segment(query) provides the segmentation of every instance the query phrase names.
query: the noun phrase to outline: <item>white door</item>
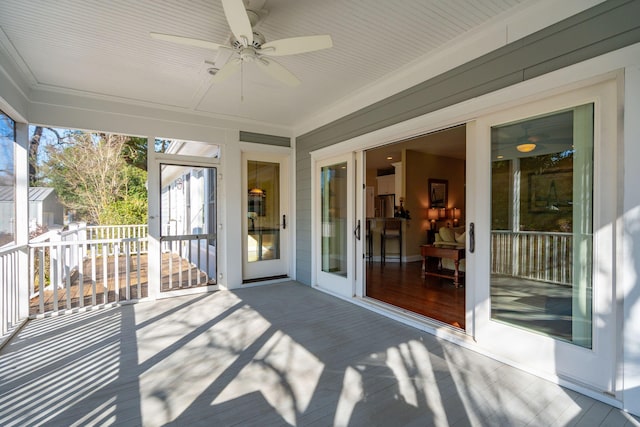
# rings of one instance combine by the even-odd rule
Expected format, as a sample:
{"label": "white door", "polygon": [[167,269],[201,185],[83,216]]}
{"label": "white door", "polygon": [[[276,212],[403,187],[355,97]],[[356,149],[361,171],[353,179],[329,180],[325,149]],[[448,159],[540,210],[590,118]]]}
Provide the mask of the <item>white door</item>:
{"label": "white door", "polygon": [[314,237],[313,241],[315,260],[316,285],[323,289],[347,297],[354,296],[356,234],[360,231],[355,228],[355,163],[353,153],[347,154],[316,162],[314,173],[312,216],[314,227]]}
{"label": "white door", "polygon": [[475,246],[467,255],[467,284],[471,289],[477,343],[492,353],[547,376],[576,381],[600,392],[611,393],[615,390],[616,331],[615,300],[613,273],[614,257],[613,249],[616,199],[616,120],[615,83],[610,82],[570,92],[480,118],[468,128],[473,134],[468,149],[469,168],[468,195],[474,210],[470,219],[475,225]]}
{"label": "white door", "polygon": [[289,239],[291,225],[289,219],[289,186],[288,155],[262,153],[243,153],[245,198],[243,196],[243,211],[247,215],[243,223],[243,281],[248,282],[284,277],[289,275]]}

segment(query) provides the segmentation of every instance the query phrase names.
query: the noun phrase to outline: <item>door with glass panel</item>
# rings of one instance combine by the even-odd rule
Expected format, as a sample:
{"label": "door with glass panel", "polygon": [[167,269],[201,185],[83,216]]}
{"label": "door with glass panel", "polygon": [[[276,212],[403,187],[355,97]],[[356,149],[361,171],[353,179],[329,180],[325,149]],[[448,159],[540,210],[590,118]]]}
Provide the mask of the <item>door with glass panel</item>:
{"label": "door with glass panel", "polygon": [[315,184],[314,189],[315,199],[313,204],[315,232],[315,249],[316,259],[315,266],[317,287],[351,298],[354,294],[355,260],[355,236],[359,231],[354,227],[355,205],[354,193],[355,177],[353,154],[349,154],[317,162],[315,170]]}
{"label": "door with glass panel", "polygon": [[[613,391],[615,350],[611,340],[615,333],[615,320],[612,316],[611,268],[602,268],[611,262],[610,246],[612,238],[606,215],[600,215],[599,206],[608,199],[615,204],[615,198],[606,191],[610,181],[597,172],[601,166],[609,164],[604,148],[611,144],[611,153],[615,153],[615,135],[606,134],[614,127],[602,126],[605,117],[597,117],[598,104],[575,94],[577,101],[567,109],[568,97],[553,99],[528,106],[526,110],[501,113],[478,122],[480,141],[479,149],[492,157],[479,156],[484,166],[478,168],[489,183],[490,193],[486,205],[479,209],[488,215],[479,214],[475,229],[477,238],[476,253],[479,277],[486,271],[488,281],[478,281],[478,342],[490,348],[492,352],[541,371],[576,380],[602,391]],[[472,191],[481,191],[480,183]]]}
{"label": "door with glass panel", "polygon": [[289,254],[289,233],[290,225],[288,215],[289,198],[288,171],[287,157],[282,155],[263,153],[245,153],[243,157],[244,171],[244,182],[243,209],[245,216],[243,223],[243,281],[249,282],[279,278],[288,276]]}

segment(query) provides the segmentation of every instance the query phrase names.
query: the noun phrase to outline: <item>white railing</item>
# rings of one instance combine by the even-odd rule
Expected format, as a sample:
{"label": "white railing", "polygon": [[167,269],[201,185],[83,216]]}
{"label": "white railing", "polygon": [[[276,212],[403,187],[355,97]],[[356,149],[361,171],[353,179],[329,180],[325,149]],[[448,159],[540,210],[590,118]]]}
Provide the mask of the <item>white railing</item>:
{"label": "white railing", "polygon": [[194,234],[192,235],[166,236],[161,237],[162,257],[162,277],[160,291],[169,291],[181,288],[216,284],[216,267],[215,234]]}
{"label": "white railing", "polygon": [[71,309],[141,298],[145,292],[142,289],[143,278],[146,284],[146,256],[148,252],[147,225],[87,226],[81,223],[70,225],[69,230],[58,233],[51,233],[38,239],[33,239],[29,245],[30,275],[30,315],[59,311],[63,309]]}
{"label": "white railing", "polygon": [[19,310],[19,276],[18,261],[20,248],[15,246],[0,249],[0,341],[10,333],[18,326],[21,320]]}
{"label": "white railing", "polygon": [[491,273],[496,274],[507,275],[522,278],[566,285],[572,285],[572,245],[573,241],[571,233],[523,232],[499,231],[491,231]]}
{"label": "white railing", "polygon": [[[147,239],[148,229],[148,224],[138,224],[136,225],[124,225],[102,226],[86,226],[87,238],[89,240],[106,239],[131,239],[135,238],[140,239],[142,245],[141,249],[142,253],[148,253]],[[121,252],[125,249],[121,244],[120,250]]]}

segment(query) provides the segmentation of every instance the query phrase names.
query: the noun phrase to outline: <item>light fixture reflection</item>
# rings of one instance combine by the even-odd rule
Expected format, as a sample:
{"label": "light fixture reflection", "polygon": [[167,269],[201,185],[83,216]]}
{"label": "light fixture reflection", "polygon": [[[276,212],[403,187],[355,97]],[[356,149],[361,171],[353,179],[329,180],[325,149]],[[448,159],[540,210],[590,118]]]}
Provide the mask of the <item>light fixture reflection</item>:
{"label": "light fixture reflection", "polygon": [[525,144],[521,144],[516,147],[519,152],[526,153],[533,151],[536,147],[536,144],[532,143],[523,143]]}

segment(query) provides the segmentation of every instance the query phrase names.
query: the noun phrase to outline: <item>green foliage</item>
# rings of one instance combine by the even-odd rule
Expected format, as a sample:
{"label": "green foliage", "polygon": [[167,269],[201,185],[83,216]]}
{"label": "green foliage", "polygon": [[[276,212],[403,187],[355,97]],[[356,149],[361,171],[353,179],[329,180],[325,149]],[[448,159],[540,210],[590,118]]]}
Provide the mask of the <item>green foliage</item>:
{"label": "green foliage", "polygon": [[147,138],[135,137],[129,137],[127,141],[126,141],[122,150],[122,154],[127,164],[139,169],[146,171],[147,169]]}
{"label": "green foliage", "polygon": [[102,225],[116,225],[139,224],[143,224],[147,223],[147,202],[146,198],[131,197],[127,196],[122,200],[115,201],[106,206],[100,213],[99,218],[99,223]]}
{"label": "green foliage", "polygon": [[147,171],[131,165],[124,167],[123,173],[125,181],[125,191],[126,197],[133,197],[146,200],[148,195],[147,190]]}

